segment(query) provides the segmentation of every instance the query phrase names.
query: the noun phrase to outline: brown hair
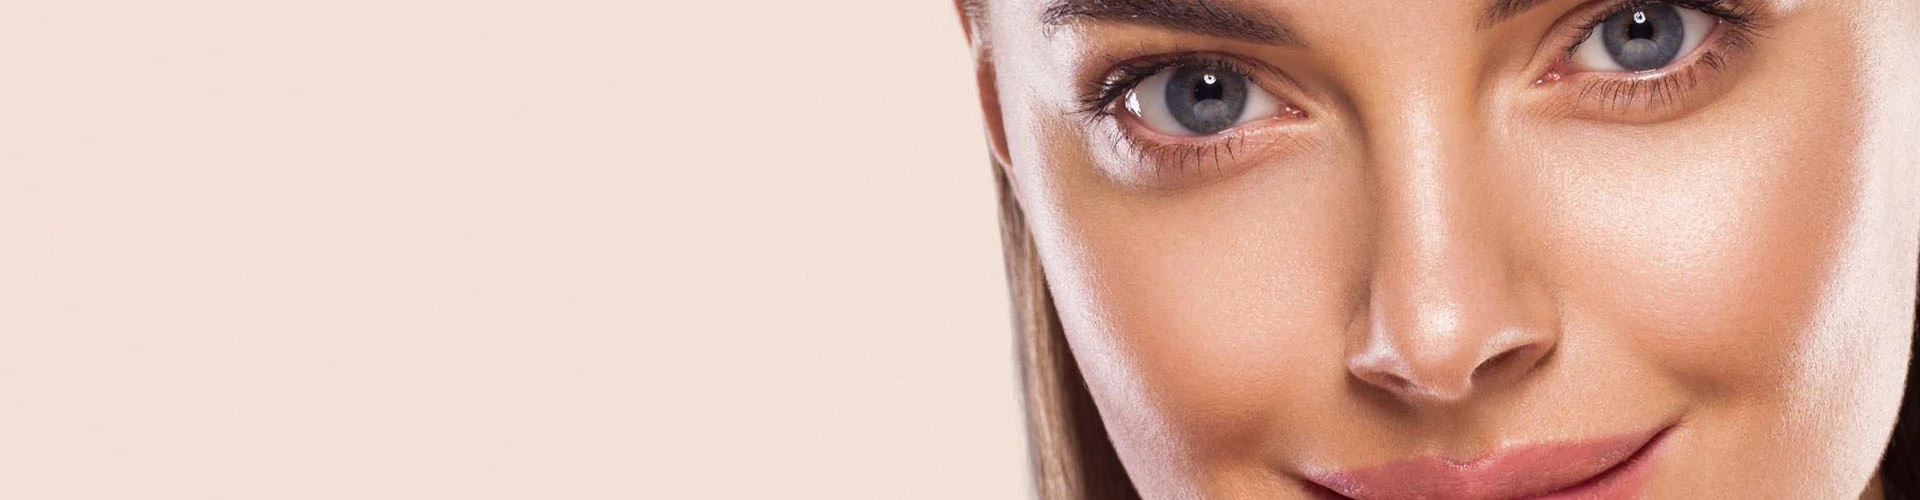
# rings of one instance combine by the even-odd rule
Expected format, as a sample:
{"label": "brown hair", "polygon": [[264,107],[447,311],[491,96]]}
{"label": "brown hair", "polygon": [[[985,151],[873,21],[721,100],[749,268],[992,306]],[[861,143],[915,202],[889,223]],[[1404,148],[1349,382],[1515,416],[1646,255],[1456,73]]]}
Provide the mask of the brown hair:
{"label": "brown hair", "polygon": [[[998,193],[1006,272],[1011,292],[1016,355],[1019,366],[1033,475],[1039,500],[1127,500],[1140,498],[1119,460],[1065,338],[1032,238],[1003,166],[995,160],[993,169]],[[1920,396],[1914,395],[1920,384],[1915,378],[1920,371],[1908,369],[1906,391],[1892,439],[1879,469],[1886,500],[1920,500]],[[1916,301],[1916,331],[1920,331],[1920,301]],[[1912,342],[1916,353],[1920,355],[1920,342]]]}
{"label": "brown hair", "polygon": [[1031,462],[1038,496],[1042,500],[1118,500],[1139,498],[1119,461],[1075,361],[1069,349],[1023,213],[1014,196],[1004,168],[995,161],[994,172],[1000,207],[1001,232],[1012,302],[1014,332]]}

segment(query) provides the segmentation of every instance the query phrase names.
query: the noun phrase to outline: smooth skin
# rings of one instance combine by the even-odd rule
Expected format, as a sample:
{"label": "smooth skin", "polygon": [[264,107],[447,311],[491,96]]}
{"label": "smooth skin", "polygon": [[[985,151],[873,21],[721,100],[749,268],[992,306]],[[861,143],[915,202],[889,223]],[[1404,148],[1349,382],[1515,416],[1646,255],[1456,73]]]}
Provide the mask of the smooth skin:
{"label": "smooth skin", "polygon": [[[1647,498],[1875,498],[1875,469],[1896,418],[1912,335],[1920,212],[1920,1],[1757,0],[1768,21],[1747,47],[1676,103],[1614,109],[1581,100],[1575,75],[1551,82],[1555,36],[1589,1],[1551,0],[1512,19],[1488,26],[1479,0],[1220,0],[1286,25],[1302,44],[1282,46],[1112,20],[1048,21],[1046,1],[990,0],[967,18],[993,147],[1027,215],[1069,342],[1131,480],[1146,498],[1308,498],[1310,471],[1362,467],[1418,456],[1477,457],[1506,447],[1618,435],[1672,424],[1645,488]],[[1223,54],[1258,64],[1275,96],[1305,113],[1242,128],[1232,154],[1203,159],[1140,153],[1156,140],[1194,141],[1128,131],[1127,115],[1096,117],[1083,111],[1088,86],[1121,59],[1196,51]]]}

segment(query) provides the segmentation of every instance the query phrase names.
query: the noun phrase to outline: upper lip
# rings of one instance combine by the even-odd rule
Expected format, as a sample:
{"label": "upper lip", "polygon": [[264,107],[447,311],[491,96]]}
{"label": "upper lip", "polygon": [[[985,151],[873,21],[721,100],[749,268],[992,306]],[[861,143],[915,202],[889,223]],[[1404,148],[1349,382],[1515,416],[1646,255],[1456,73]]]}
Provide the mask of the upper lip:
{"label": "upper lip", "polygon": [[1308,480],[1350,498],[1371,500],[1376,499],[1421,498],[1503,499],[1529,497],[1572,487],[1609,471],[1635,455],[1667,428],[1663,428],[1586,440],[1550,443],[1505,449],[1477,459],[1463,461],[1437,456],[1423,456],[1361,468],[1308,474]]}

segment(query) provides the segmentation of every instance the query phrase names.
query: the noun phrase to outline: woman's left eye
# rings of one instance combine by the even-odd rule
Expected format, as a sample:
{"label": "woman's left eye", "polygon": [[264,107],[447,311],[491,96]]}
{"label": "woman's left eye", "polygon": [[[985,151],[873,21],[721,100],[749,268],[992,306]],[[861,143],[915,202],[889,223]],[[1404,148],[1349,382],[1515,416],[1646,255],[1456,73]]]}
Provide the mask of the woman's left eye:
{"label": "woman's left eye", "polygon": [[1581,69],[1591,71],[1642,72],[1660,69],[1689,54],[1700,45],[1719,20],[1715,16],[1698,10],[1683,8],[1664,3],[1652,3],[1622,10],[1603,19],[1587,33],[1586,37],[1574,50],[1571,61]]}
{"label": "woman's left eye", "polygon": [[1283,110],[1278,100],[1244,75],[1224,68],[1186,65],[1166,68],[1141,81],[1126,93],[1124,106],[1147,127],[1157,132],[1179,136],[1203,136],[1219,133],[1238,125],[1279,114]]}

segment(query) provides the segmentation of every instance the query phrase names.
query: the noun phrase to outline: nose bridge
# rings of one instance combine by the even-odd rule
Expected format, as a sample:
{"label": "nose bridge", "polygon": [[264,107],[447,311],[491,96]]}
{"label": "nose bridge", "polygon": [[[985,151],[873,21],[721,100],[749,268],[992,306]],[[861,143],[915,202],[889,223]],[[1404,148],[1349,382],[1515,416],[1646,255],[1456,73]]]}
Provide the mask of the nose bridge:
{"label": "nose bridge", "polygon": [[[1368,129],[1369,167],[1374,180],[1378,221],[1375,286],[1416,293],[1395,295],[1431,310],[1464,299],[1503,273],[1499,245],[1495,244],[1499,223],[1488,212],[1489,184],[1495,183],[1489,159],[1478,153],[1479,129],[1472,119],[1472,105],[1459,97],[1415,90],[1399,93],[1401,104],[1384,106],[1397,112],[1385,119],[1372,121]],[[1435,316],[1433,310],[1420,316],[1427,322],[1456,323],[1447,315]],[[1433,300],[1412,300],[1423,296]]]}
{"label": "nose bridge", "polygon": [[1516,360],[1519,372],[1528,369],[1553,345],[1550,335],[1525,324],[1526,312],[1517,297],[1510,252],[1503,243],[1503,215],[1499,209],[1497,160],[1484,153],[1473,96],[1465,92],[1436,90],[1461,87],[1438,84],[1383,91],[1371,106],[1373,116],[1364,116],[1369,171],[1375,194],[1375,246],[1365,325],[1349,356],[1349,369],[1359,378],[1407,398],[1449,400],[1465,398],[1495,361]]}

